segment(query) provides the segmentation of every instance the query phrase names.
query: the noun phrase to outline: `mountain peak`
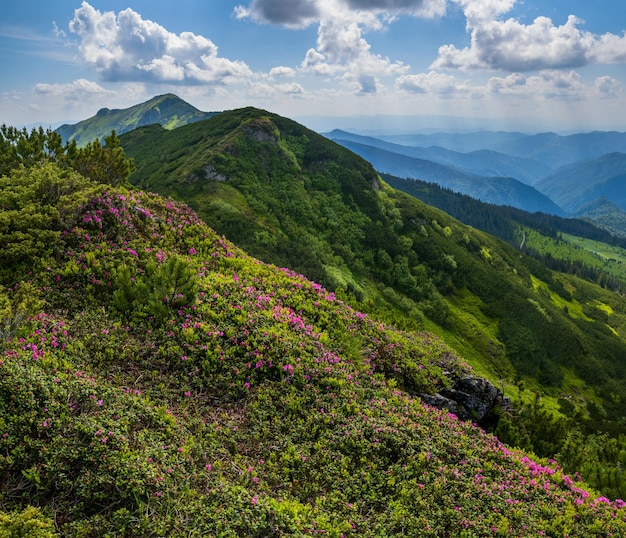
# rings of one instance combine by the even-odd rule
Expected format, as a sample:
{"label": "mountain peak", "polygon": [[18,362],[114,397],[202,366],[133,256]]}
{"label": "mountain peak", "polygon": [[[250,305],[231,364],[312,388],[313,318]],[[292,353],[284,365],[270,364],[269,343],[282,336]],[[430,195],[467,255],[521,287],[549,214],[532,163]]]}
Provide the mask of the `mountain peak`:
{"label": "mountain peak", "polygon": [[66,140],[76,140],[79,146],[83,146],[96,139],[102,139],[114,130],[119,134],[127,132],[139,127],[152,124],[159,124],[167,129],[171,129],[208,118],[217,113],[213,112],[203,112],[188,103],[173,93],[168,93],[156,96],[147,101],[125,109],[114,109],[102,108],[92,117],[72,125],[64,125],[55,130]]}

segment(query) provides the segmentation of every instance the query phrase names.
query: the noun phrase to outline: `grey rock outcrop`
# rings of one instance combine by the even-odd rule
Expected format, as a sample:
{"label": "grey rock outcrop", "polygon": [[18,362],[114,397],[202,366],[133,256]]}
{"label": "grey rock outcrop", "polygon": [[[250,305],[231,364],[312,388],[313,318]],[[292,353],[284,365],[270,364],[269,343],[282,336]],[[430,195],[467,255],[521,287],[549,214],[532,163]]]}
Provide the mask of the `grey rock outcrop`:
{"label": "grey rock outcrop", "polygon": [[420,397],[424,403],[438,408],[447,410],[463,420],[473,420],[480,423],[495,406],[509,407],[509,401],[498,388],[489,381],[483,378],[471,376],[466,376],[457,380],[453,386],[433,395],[421,394]]}

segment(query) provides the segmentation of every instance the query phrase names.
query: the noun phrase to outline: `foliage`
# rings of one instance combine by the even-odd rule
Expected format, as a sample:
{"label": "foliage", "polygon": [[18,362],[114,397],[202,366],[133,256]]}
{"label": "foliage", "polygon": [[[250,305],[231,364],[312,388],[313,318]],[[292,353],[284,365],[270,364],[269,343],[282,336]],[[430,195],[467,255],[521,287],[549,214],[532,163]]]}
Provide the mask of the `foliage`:
{"label": "foliage", "polygon": [[[582,219],[567,218],[541,213],[530,213],[511,207],[488,204],[431,183],[415,180],[402,179],[383,174],[384,179],[392,186],[444,211],[465,223],[502,239],[511,245],[540,260],[544,265],[561,272],[565,272],[596,282],[609,289],[622,292],[626,289],[626,278],[621,267],[621,253],[626,247],[626,242],[623,238]],[[589,247],[579,248],[581,243],[589,243]]]}
{"label": "foliage", "polygon": [[[474,222],[491,232],[500,228],[511,245],[460,223],[449,215],[392,188],[365,161],[328,140],[283,117],[252,108],[224,112],[207,120],[168,132],[151,126],[122,135],[122,146],[138,163],[138,171],[129,178],[137,186],[187,201],[212,228],[263,261],[288,267],[317,281],[360,310],[410,331],[427,329],[441,336],[482,374],[509,388],[522,378],[555,405],[561,394],[576,391],[584,399],[579,426],[586,433],[617,435],[625,433],[624,411],[617,402],[625,401],[626,314],[622,297],[582,280],[590,278],[619,291],[621,282],[601,269],[580,263],[552,264],[553,268],[573,272],[567,275],[549,269],[549,260],[544,255],[527,256],[519,252],[522,230],[534,226],[545,236],[556,238],[565,231],[598,238],[611,236],[586,222],[470,203],[466,197],[452,204],[467,217],[477,211]],[[426,185],[435,197],[450,198],[451,194]]]}
{"label": "foliage", "polygon": [[[296,536],[320,534],[331,536],[461,536],[514,535],[593,536],[620,535],[626,528],[626,508],[622,501],[610,502],[565,473],[554,461],[537,460],[503,445],[494,437],[444,411],[425,407],[414,394],[438,391],[469,371],[447,346],[431,334],[398,331],[354,310],[329,291],[294,272],[256,261],[210,229],[187,207],[155,195],[87,182],[74,184],[84,198],[72,211],[70,225],[58,227],[55,248],[45,252],[46,263],[33,263],[27,280],[39,293],[40,306],[5,343],[0,368],[0,508],[11,520],[41,521],[40,531],[48,531],[51,515],[63,536]],[[141,282],[169,290],[170,307],[159,316],[141,315]],[[66,171],[46,165],[50,180],[65,183]],[[4,290],[12,306],[21,304],[11,287]],[[28,507],[43,506],[45,518]],[[28,200],[37,183],[24,190]],[[175,294],[171,282],[182,284]]]}
{"label": "foliage", "polygon": [[16,511],[8,514],[0,512],[0,538],[53,538],[58,535],[54,531],[54,525],[52,521],[44,516],[39,509],[32,507],[28,507],[21,511]]}
{"label": "foliage", "polygon": [[104,184],[121,185],[125,183],[128,177],[135,169],[134,161],[126,157],[114,130],[104,138],[104,145],[97,139],[83,147],[79,148],[74,140],[63,145],[61,136],[52,130],[34,129],[29,133],[26,128],[20,130],[3,124],[0,128],[0,177],[22,167],[29,168],[35,164],[53,162],[64,168],[74,169],[83,176]]}

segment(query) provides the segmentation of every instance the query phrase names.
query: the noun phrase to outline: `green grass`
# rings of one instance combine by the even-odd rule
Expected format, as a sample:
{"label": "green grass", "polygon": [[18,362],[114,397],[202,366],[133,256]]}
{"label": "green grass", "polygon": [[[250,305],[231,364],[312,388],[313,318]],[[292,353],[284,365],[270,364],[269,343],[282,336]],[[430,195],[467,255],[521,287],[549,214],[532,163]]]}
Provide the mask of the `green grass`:
{"label": "green grass", "polygon": [[596,268],[602,271],[626,284],[626,249],[598,241],[563,233],[556,239],[544,236],[532,230],[526,230],[526,247],[533,249],[542,254],[549,254],[556,259],[579,261],[590,267]]}

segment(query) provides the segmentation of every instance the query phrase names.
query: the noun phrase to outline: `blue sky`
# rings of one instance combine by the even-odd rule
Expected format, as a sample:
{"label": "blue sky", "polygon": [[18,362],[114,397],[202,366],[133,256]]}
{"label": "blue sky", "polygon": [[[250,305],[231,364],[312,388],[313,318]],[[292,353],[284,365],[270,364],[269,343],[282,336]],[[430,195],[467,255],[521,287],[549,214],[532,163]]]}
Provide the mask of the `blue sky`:
{"label": "blue sky", "polygon": [[623,0],[355,0],[183,0],[32,1],[5,3],[0,9],[0,123],[17,125],[71,123],[93,115],[102,107],[123,108],[171,91],[204,111],[222,110],[252,105],[297,119],[318,130],[336,127],[361,129],[492,128],[533,132],[548,130],[566,132],[598,129],[626,131],[626,23]]}

